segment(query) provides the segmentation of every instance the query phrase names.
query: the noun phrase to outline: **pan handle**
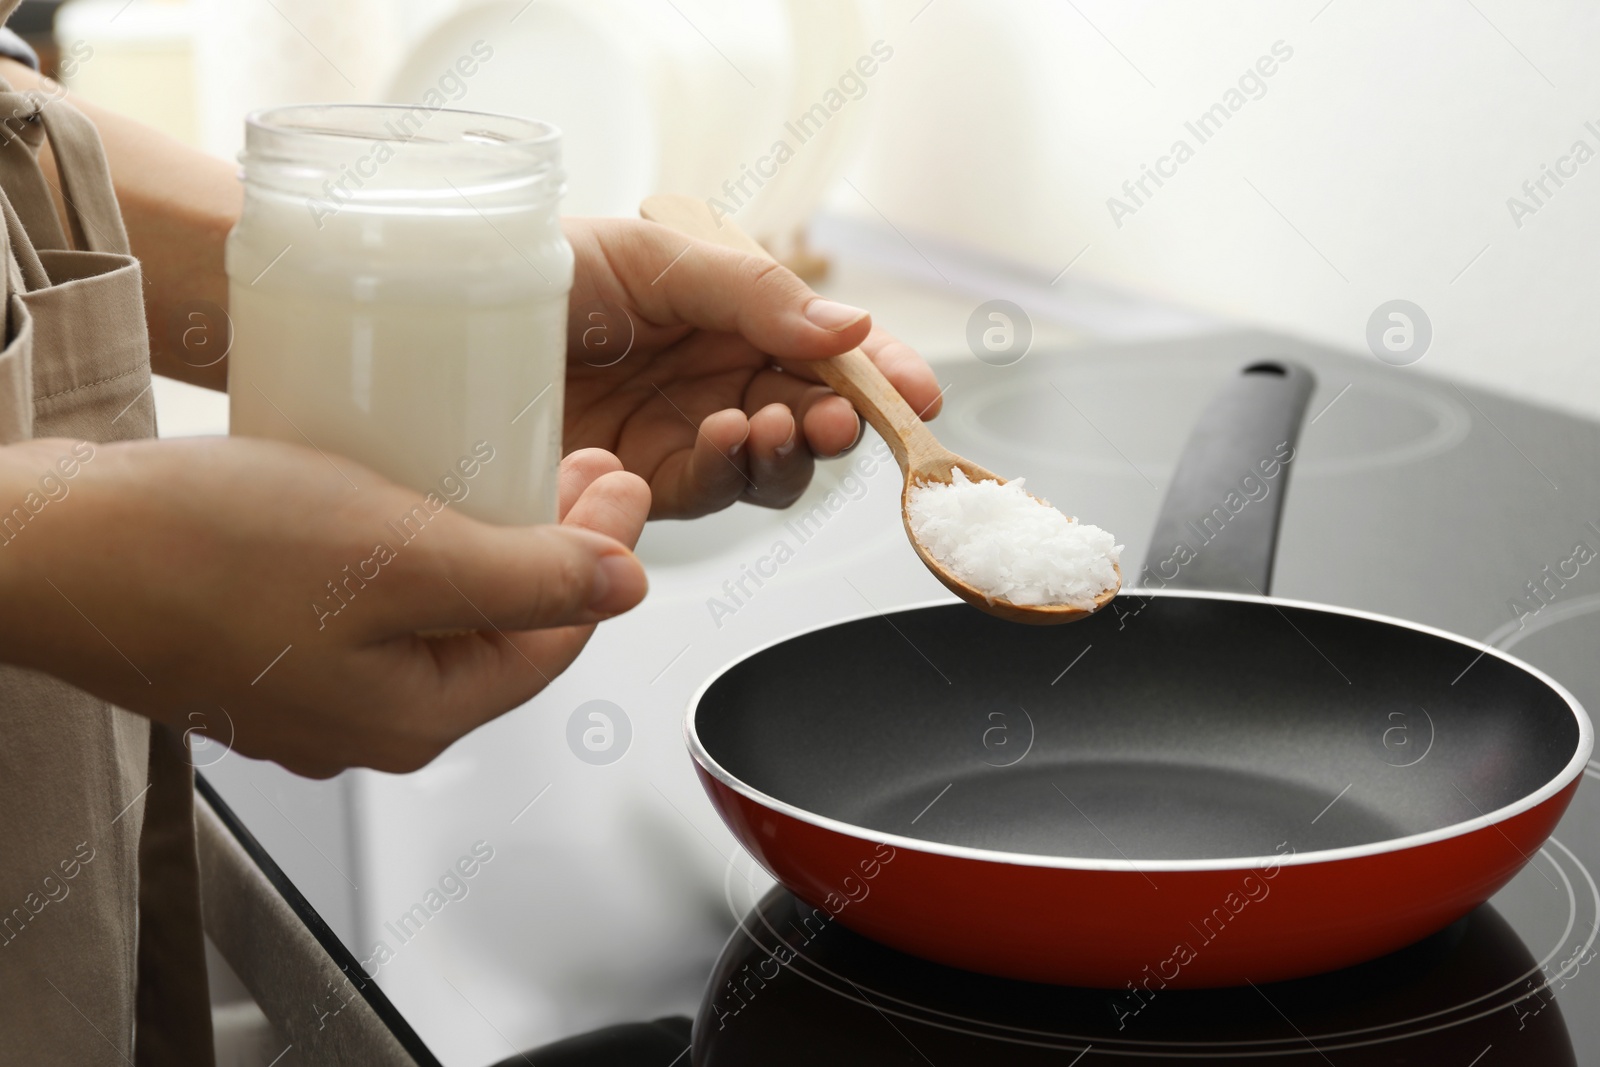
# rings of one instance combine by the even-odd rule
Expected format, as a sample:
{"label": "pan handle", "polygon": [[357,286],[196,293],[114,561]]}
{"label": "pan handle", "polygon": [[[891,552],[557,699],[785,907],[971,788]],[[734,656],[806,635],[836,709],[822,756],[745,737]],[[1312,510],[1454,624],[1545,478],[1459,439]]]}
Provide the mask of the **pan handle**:
{"label": "pan handle", "polygon": [[1274,358],[1246,366],[1213,399],[1199,419],[1185,447],[1159,513],[1139,583],[1144,589],[1175,588],[1267,594],[1270,589],[1281,512],[1298,435],[1316,378],[1305,366]]}

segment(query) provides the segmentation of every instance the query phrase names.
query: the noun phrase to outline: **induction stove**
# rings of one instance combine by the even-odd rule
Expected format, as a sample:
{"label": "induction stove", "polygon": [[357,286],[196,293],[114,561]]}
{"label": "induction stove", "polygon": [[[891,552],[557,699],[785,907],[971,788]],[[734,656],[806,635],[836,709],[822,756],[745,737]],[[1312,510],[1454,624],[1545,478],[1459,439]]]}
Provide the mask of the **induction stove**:
{"label": "induction stove", "polygon": [[[1093,991],[1003,981],[921,962],[865,940],[786,894],[723,833],[696,782],[675,727],[650,734],[646,720],[678,723],[689,695],[718,666],[776,638],[839,617],[926,601],[939,592],[898,532],[898,480],[892,468],[864,479],[867,490],[729,622],[706,614],[707,597],[783,531],[787,515],[742,506],[693,524],[652,524],[639,550],[653,577],[652,599],[625,620],[602,627],[587,655],[547,694],[446,754],[460,764],[451,788],[386,777],[365,802],[364,851],[389,856],[429,850],[418,811],[449,831],[427,832],[452,846],[523,807],[568,753],[506,744],[553,699],[588,699],[601,684],[635,715],[636,750],[610,770],[609,790],[646,776],[652,844],[594,843],[595,852],[625,850],[645,879],[606,887],[620,934],[600,924],[571,935],[588,948],[579,966],[542,951],[575,925],[571,910],[532,906],[519,888],[488,889],[428,932],[440,949],[418,948],[365,991],[425,1064],[486,1065],[560,1035],[658,1015],[694,1016],[694,1038],[679,1064],[1248,1063],[1275,1064],[1600,1064],[1600,978],[1594,967],[1600,911],[1600,785],[1585,782],[1550,841],[1491,902],[1423,943],[1340,974],[1211,992],[1164,990],[1131,1008],[1129,990]],[[1025,475],[1029,489],[1122,536],[1127,561],[1140,561],[1167,482],[1196,415],[1223,382],[1249,362],[1280,357],[1308,365],[1317,379],[1285,504],[1273,593],[1411,619],[1489,642],[1547,671],[1593,710],[1600,702],[1600,502],[1600,424],[1430,375],[1271,333],[1244,331],[1036,352],[1005,368],[967,359],[937,366],[948,392],[936,429],[945,445],[992,470]],[[301,785],[277,786],[277,815],[255,803],[256,785],[222,765],[208,775],[245,824],[285,843],[263,847],[305,891],[302,911],[348,906],[316,857],[292,857],[288,831],[271,827]],[[541,848],[532,840],[506,843],[505,877],[539,877]],[[823,465],[802,509],[839,486],[853,459]],[[338,932],[354,960],[367,957],[360,917]],[[461,999],[434,993],[436,960],[446,959]],[[364,896],[386,892],[371,870],[356,874]],[[583,887],[582,857],[568,847],[565,867]],[[688,863],[711,873],[689,893]],[[569,708],[545,714],[559,735]]]}

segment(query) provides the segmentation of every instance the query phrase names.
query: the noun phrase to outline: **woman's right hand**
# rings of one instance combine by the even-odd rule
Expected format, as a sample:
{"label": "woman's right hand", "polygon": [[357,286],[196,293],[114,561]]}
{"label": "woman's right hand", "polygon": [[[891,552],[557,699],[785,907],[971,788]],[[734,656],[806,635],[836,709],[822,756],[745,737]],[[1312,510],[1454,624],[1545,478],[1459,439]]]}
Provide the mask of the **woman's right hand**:
{"label": "woman's right hand", "polygon": [[635,606],[647,591],[643,569],[631,552],[650,508],[649,487],[603,450],[576,451],[561,464],[561,525],[504,528],[477,522],[353,463],[301,447],[249,438],[201,438],[94,445],[59,438],[0,447],[0,660],[47,672],[123,707],[182,729],[231,719],[236,750],[320,777],[357,765],[400,772],[421,767],[473,728],[527,701],[576,658],[597,622]]}

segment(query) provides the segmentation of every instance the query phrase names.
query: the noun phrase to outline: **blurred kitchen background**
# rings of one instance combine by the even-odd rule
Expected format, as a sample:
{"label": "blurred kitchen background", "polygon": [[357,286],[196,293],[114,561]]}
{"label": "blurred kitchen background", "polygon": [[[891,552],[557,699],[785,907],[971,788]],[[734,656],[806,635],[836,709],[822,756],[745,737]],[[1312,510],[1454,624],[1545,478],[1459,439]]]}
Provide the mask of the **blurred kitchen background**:
{"label": "blurred kitchen background", "polygon": [[[571,178],[568,213],[632,214],[640,196],[658,188],[712,196],[778,141],[879,40],[892,54],[737,216],[743,226],[780,241],[817,215],[897,238],[902,253],[976,252],[1059,298],[1080,281],[1104,283],[1216,315],[1271,324],[1340,346],[1361,348],[1370,312],[1392,298],[1412,300],[1432,319],[1433,343],[1424,368],[1561,405],[1591,408],[1600,392],[1600,305],[1588,297],[1600,249],[1588,236],[1600,210],[1599,168],[1565,164],[1574,174],[1525,192],[1581,138],[1600,148],[1585,122],[1600,119],[1600,72],[1590,60],[1600,12],[1588,4],[1517,5],[1499,0],[1431,0],[1398,6],[1362,0],[1204,4],[1086,0],[507,0],[70,0],[55,11],[54,41],[93,50],[66,78],[71,87],[226,157],[237,152],[249,109],[294,101],[416,100],[474,39],[489,41],[496,57],[467,82],[458,107],[535,113],[564,127]],[[1186,130],[1278,44],[1287,57],[1203,145]],[[1140,206],[1122,190],[1182,138],[1196,151]],[[20,15],[46,43],[52,4],[27,0]],[[1115,195],[1135,210],[1115,221],[1106,201]],[[1535,210],[1513,215],[1509,197]]]}
{"label": "blurred kitchen background", "polygon": [[[1197,4],[1091,0],[358,0],[26,0],[14,21],[73,90],[228,159],[239,150],[247,111],[303,101],[420,101],[437,92],[461,108],[529,114],[564,128],[569,214],[628,215],[653,190],[712,197],[829,294],[862,306],[944,369],[976,363],[970,324],[985,301],[1008,299],[1026,314],[1034,351],[1172,341],[1251,325],[1371,360],[1368,320],[1391,300],[1421,308],[1432,341],[1382,388],[1403,392],[1437,377],[1600,418],[1600,240],[1599,7],[1486,0],[1283,0]],[[725,887],[766,878],[740,855],[702,798],[678,736],[682,708],[703,679],[732,656],[796,628],[941,594],[899,539],[893,475],[866,477],[868,504],[845,509],[810,556],[795,562],[724,628],[704,604],[768,546],[783,517],[742,506],[697,524],[657,524],[640,547],[655,582],[647,607],[606,627],[576,667],[542,695],[410,777],[355,773],[313,784],[227,752],[205,771],[356,954],[481,838],[497,850],[478,880],[378,980],[445,1064],[480,1064],[593,1025],[689,1010],[731,921]],[[1074,439],[1149,496],[1122,520],[1138,535],[1187,423],[1179,418],[1143,446],[1104,423]],[[226,398],[162,380],[156,395],[164,435],[226,432]],[[615,764],[588,763],[567,743],[572,716],[595,699],[622,710],[631,731]],[[271,1035],[218,967],[219,1034],[235,1064],[267,1062]],[[1147,385],[1104,376],[1106,410]],[[453,67],[480,40],[494,51],[469,77]],[[852,471],[837,463],[823,470],[808,505]],[[1464,437],[1468,412],[1451,400],[1428,402],[1451,415]],[[1483,638],[1496,626],[1488,614],[1462,631]],[[810,579],[854,567],[844,584]]]}

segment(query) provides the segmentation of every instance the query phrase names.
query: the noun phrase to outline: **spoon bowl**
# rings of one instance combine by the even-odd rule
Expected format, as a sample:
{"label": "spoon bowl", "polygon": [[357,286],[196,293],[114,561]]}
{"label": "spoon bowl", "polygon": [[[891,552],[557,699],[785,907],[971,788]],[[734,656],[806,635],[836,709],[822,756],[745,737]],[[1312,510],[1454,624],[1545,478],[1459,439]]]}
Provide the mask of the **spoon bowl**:
{"label": "spoon bowl", "polygon": [[[849,401],[886,441],[905,477],[901,503],[902,523],[917,555],[937,579],[965,602],[987,613],[1014,622],[1049,626],[1081,619],[1106,606],[1120,589],[1121,573],[1118,566],[1118,586],[1100,592],[1089,610],[1062,604],[1021,605],[1002,598],[991,598],[962,580],[930,554],[909,526],[908,499],[912,487],[936,482],[950,483],[953,469],[959,469],[973,481],[995,481],[1004,484],[1006,480],[945,448],[866,354],[859,348],[815,363],[826,385]],[[702,201],[687,196],[663,194],[646,199],[639,210],[642,216],[692,237],[772,260],[769,252],[727,219],[718,219]]]}
{"label": "spoon bowl", "polygon": [[1014,622],[1035,625],[1052,625],[1079,620],[1106,606],[1119,590],[1121,577],[1120,565],[1116,565],[1119,586],[1103,591],[1096,597],[1092,608],[1085,609],[1062,604],[1023,605],[1001,598],[992,598],[959,578],[928,552],[909,525],[909,495],[913,487],[933,482],[950,483],[952,468],[959,469],[973,482],[990,480],[1005,484],[1005,479],[954,453],[941,449],[941,456],[920,459],[915,467],[907,469],[901,504],[903,525],[914,550],[931,573],[952,592],[969,604],[989,614]]}

